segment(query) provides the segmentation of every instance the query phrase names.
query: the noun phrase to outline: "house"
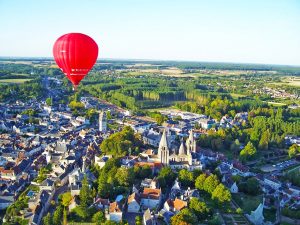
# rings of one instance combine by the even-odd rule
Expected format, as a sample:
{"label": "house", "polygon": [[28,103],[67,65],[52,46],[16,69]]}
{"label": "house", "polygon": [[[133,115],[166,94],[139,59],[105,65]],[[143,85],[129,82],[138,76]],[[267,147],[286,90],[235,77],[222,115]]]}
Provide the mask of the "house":
{"label": "house", "polygon": [[143,217],[143,225],[153,225],[157,224],[156,221],[155,216],[152,215],[150,209],[148,209],[144,212]]}
{"label": "house", "polygon": [[156,208],[160,203],[162,198],[162,196],[161,189],[144,188],[143,192],[141,194],[141,206],[145,209],[149,208],[152,209]]}
{"label": "house", "polygon": [[128,209],[127,211],[131,213],[138,213],[140,210],[141,205],[141,201],[139,195],[135,192],[130,195],[129,195],[127,203],[128,203]]}
{"label": "house", "polygon": [[69,207],[69,211],[70,211],[75,208],[79,205],[79,198],[78,200],[77,196],[72,196],[72,197]]}
{"label": "house", "polygon": [[94,203],[94,204],[98,209],[105,210],[109,209],[110,205],[110,203],[109,199],[107,199],[97,198],[95,202]]}
{"label": "house", "polygon": [[179,181],[178,183],[178,179],[176,179],[171,189],[171,190],[170,194],[171,198],[175,198],[177,196],[182,194],[183,193],[183,189],[182,191]]}
{"label": "house", "polygon": [[49,178],[46,179],[40,184],[39,185],[40,190],[47,190],[53,192],[51,191],[55,191],[55,181],[53,179]]}
{"label": "house", "polygon": [[81,186],[79,185],[73,184],[69,184],[70,189],[71,193],[72,196],[76,196],[77,194],[77,197],[80,193]]}
{"label": "house", "polygon": [[232,127],[231,122],[232,124],[232,118],[227,115],[226,115],[222,117],[220,121],[220,126],[223,127],[227,127],[231,128]]}
{"label": "house", "polygon": [[166,211],[170,211],[175,213],[176,214],[182,210],[183,208],[187,207],[187,201],[184,201],[180,199],[176,198],[174,199],[176,200],[168,199],[164,204],[164,208]]}
{"label": "house", "polygon": [[8,207],[13,203],[14,203],[14,195],[1,195],[0,198],[0,210],[6,209]]}
{"label": "house", "polygon": [[152,129],[148,130],[146,130],[142,133],[143,143],[146,144],[156,147],[160,146],[159,145],[159,143],[161,138],[161,134],[158,132]]}
{"label": "house", "polygon": [[216,121],[214,119],[208,118],[201,118],[198,122],[200,123],[198,124],[202,127],[200,128],[207,129],[211,129],[215,124],[216,126]]}
{"label": "house", "polygon": [[50,205],[50,202],[52,198],[51,192],[44,190],[40,192],[33,200],[35,202],[33,205],[33,214],[30,219],[30,224],[34,225],[38,225],[41,224],[41,221],[44,214],[48,209]]}
{"label": "house", "polygon": [[108,160],[109,159],[113,157],[111,155],[107,155],[100,157],[99,157],[96,155],[95,154],[94,160],[94,164],[99,166],[101,170],[102,166],[103,168],[105,164]]}
{"label": "house", "polygon": [[300,196],[300,187],[292,185],[290,187],[289,185],[289,189],[293,194],[293,196]]}
{"label": "house", "polygon": [[200,194],[198,190],[196,189],[192,189],[188,188],[184,193],[183,198],[185,201],[188,201],[192,198],[199,198],[200,196]]}
{"label": "house", "polygon": [[280,181],[273,177],[269,176],[270,177],[265,177],[264,179],[264,183],[265,185],[269,185],[271,187],[275,190],[279,190],[279,189],[282,185]]}
{"label": "house", "polygon": [[109,212],[106,217],[107,217],[107,220],[111,220],[117,222],[118,222],[122,221],[123,211],[122,213],[122,208],[120,204],[121,203],[115,202],[111,202],[109,208]]}
{"label": "house", "polygon": [[154,178],[155,179],[144,178],[146,179],[142,180],[141,185],[141,187],[147,188],[151,188],[155,189],[159,187],[158,181]]}
{"label": "house", "polygon": [[238,193],[239,190],[237,185],[235,181],[230,187],[229,189],[231,193]]}
{"label": "house", "polygon": [[133,156],[124,156],[126,157],[122,157],[121,160],[121,165],[122,167],[131,168],[133,167],[137,159],[137,157]]}
{"label": "house", "polygon": [[232,178],[231,174],[225,174],[222,178],[222,183],[229,189],[231,193],[238,193],[239,190],[237,185],[236,182],[233,181]]}

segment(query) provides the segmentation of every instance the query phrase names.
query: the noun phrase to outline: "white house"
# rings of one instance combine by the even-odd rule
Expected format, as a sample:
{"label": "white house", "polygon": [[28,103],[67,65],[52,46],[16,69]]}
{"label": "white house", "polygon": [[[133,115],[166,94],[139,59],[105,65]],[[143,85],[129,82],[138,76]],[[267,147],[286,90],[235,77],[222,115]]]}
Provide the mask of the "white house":
{"label": "white house", "polygon": [[107,217],[107,220],[111,220],[117,222],[123,221],[122,220],[122,214],[123,214],[122,210],[120,206],[117,202],[112,202],[114,203],[110,203],[109,210],[109,214],[105,217]]}
{"label": "white house", "polygon": [[144,188],[143,194],[142,192],[141,195],[141,206],[146,209],[147,208],[153,209],[157,207],[161,201],[162,196],[161,191],[161,189]]}
{"label": "white house", "polygon": [[235,181],[231,186],[230,188],[230,192],[233,193],[238,193],[239,190],[237,185]]}
{"label": "white house", "polygon": [[183,200],[176,198],[175,200],[169,199],[164,203],[164,210],[172,212],[176,214],[176,213],[180,212],[183,208],[187,207],[187,201],[183,201]]}

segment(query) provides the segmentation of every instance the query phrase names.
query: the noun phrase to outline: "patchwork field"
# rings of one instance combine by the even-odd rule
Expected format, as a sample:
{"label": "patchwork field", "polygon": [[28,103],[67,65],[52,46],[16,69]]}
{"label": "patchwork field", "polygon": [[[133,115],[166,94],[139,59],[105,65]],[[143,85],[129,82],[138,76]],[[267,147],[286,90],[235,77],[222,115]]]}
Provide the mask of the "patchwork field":
{"label": "patchwork field", "polygon": [[11,83],[24,83],[24,82],[32,80],[33,79],[0,79],[0,83],[8,83],[6,84]]}
{"label": "patchwork field", "polygon": [[287,85],[296,87],[300,87],[300,78],[298,77],[286,77],[281,80],[283,82],[279,82],[271,83],[271,84],[280,86],[281,85]]}

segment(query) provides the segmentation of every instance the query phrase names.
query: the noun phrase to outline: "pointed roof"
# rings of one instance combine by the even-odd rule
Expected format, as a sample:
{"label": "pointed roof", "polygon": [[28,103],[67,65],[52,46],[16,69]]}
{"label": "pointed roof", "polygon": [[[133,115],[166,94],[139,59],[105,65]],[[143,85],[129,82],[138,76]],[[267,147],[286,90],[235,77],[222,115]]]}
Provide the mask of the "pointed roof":
{"label": "pointed roof", "polygon": [[114,203],[110,203],[109,210],[110,213],[118,212],[122,212],[122,211],[117,202],[112,202]]}
{"label": "pointed roof", "polygon": [[176,179],[172,188],[170,189],[173,190],[181,190],[180,183],[179,185],[178,179]]}
{"label": "pointed roof", "polygon": [[177,198],[174,199],[176,200],[169,199],[167,200],[167,204],[174,209],[174,210],[179,211],[186,207],[187,207],[187,202]]}
{"label": "pointed roof", "polygon": [[139,193],[138,189],[136,188],[134,184],[133,185],[132,192],[135,193]]}
{"label": "pointed roof", "polygon": [[179,153],[177,154],[181,155],[185,155],[186,153],[185,148],[185,146],[182,140],[181,143],[179,150]]}
{"label": "pointed roof", "polygon": [[139,205],[140,203],[140,198],[138,194],[134,192],[134,193],[131,194],[128,198],[128,204],[129,204],[134,201],[136,201]]}
{"label": "pointed roof", "polygon": [[164,130],[159,144],[159,148],[161,149],[163,147],[167,147],[168,149],[167,137],[165,128]]}
{"label": "pointed roof", "polygon": [[255,211],[251,211],[251,213],[248,217],[252,223],[253,222],[255,224],[260,224],[264,221],[263,210],[264,206],[263,203],[260,203],[256,210]]}
{"label": "pointed roof", "polygon": [[148,208],[144,213],[143,217],[144,221],[144,222],[146,225],[151,224],[152,224],[151,221],[152,218],[150,209]]}

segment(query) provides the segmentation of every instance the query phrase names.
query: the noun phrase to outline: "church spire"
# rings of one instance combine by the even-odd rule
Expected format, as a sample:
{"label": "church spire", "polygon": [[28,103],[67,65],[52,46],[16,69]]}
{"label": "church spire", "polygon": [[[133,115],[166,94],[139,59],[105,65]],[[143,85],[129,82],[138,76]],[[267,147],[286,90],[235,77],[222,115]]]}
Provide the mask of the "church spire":
{"label": "church spire", "polygon": [[179,153],[177,154],[181,155],[185,155],[186,154],[185,150],[185,146],[183,142],[183,141],[182,139],[181,144],[179,149]]}
{"label": "church spire", "polygon": [[159,144],[158,153],[158,157],[160,161],[163,165],[169,165],[169,151],[167,139],[166,132],[166,130],[164,130]]}
{"label": "church spire", "polygon": [[196,152],[196,141],[194,137],[193,130],[190,130],[190,132],[189,137],[186,141],[187,152]]}
{"label": "church spire", "polygon": [[166,134],[166,130],[164,129],[161,139],[159,144],[159,148],[165,147],[163,148],[168,148],[167,138]]}

